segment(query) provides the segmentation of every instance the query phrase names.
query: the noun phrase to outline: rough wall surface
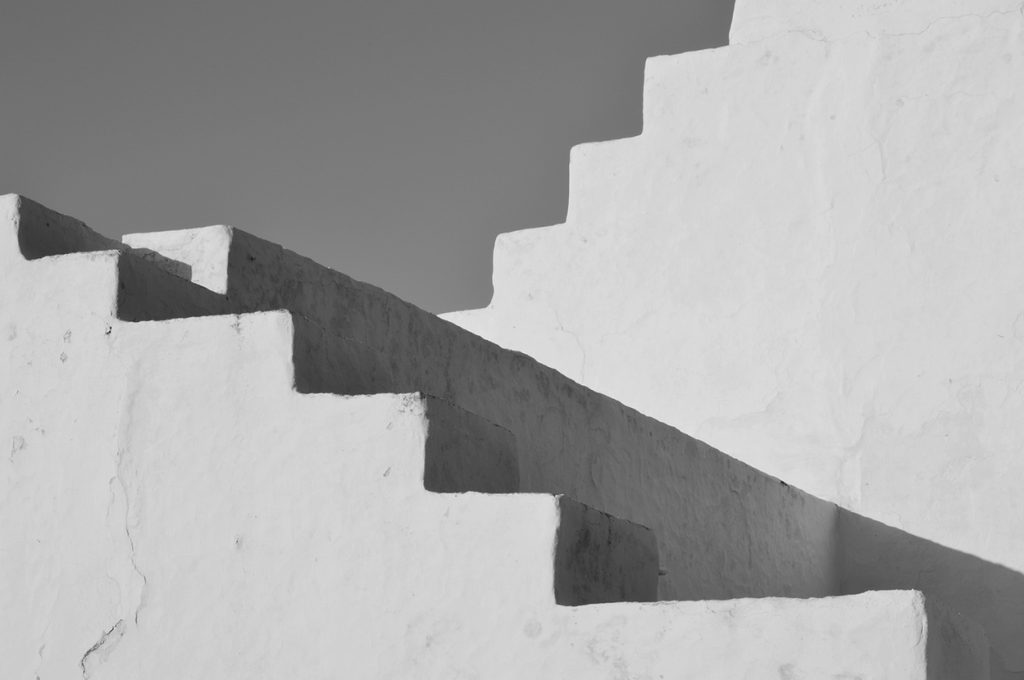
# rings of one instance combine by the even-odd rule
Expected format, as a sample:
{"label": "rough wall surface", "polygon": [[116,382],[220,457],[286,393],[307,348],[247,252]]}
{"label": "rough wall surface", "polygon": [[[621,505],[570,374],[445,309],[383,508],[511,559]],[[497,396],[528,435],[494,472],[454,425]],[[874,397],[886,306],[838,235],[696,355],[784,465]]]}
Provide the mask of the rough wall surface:
{"label": "rough wall surface", "polygon": [[0,441],[11,443],[0,476],[0,675],[11,679],[174,680],[181,678],[551,678],[696,677],[713,678],[838,677],[932,679],[987,677],[987,642],[981,628],[912,591],[875,592],[836,598],[643,603],[657,595],[659,562],[652,531],[550,493],[513,493],[521,483],[512,433],[450,403],[416,393],[347,395],[298,391],[304,356],[299,317],[284,310],[227,315],[235,302],[180,277],[206,271],[194,260],[165,261],[153,254],[125,252],[74,221],[13,196],[0,205],[0,329],[4,350],[0,367]]}
{"label": "rough wall surface", "polygon": [[[680,432],[568,380],[529,357],[504,350],[385,293],[237,229],[214,228],[127,235],[124,243],[189,265],[194,282],[225,292],[229,303],[239,311],[289,309],[297,323],[296,353],[302,360],[296,380],[302,390],[356,393],[423,391],[451,401],[507,429],[516,438],[522,491],[570,494],[581,502],[652,528],[657,537],[665,572],[658,587],[662,599],[717,599],[754,596],[818,596],[835,594],[835,507],[753,469]],[[220,272],[221,278],[208,278],[208,272]]]}
{"label": "rough wall surface", "polygon": [[1024,9],[1019,1],[739,0],[728,48],[648,60],[642,135],[572,149],[567,223],[501,235],[494,250],[494,298],[487,309],[452,313],[444,317],[508,348],[523,351],[572,378],[670,424],[795,485],[906,532],[843,513],[839,525],[841,591],[854,592],[871,587],[917,587],[935,591],[984,622],[995,646],[999,677],[1024,677],[1024,555],[1018,539],[1024,529],[1024,499],[1016,485],[1024,470],[1024,343],[1024,272],[1019,265],[1024,209]]}
{"label": "rough wall surface", "polygon": [[574,148],[567,224],[502,235],[495,246],[494,298],[488,309],[450,314],[447,318],[506,347],[524,351],[573,378],[668,423],[799,487],[934,541],[1019,570],[1024,569],[1024,498],[1016,486],[1024,470],[1024,344],[1024,229],[1024,76],[1024,22],[1019,2],[822,2],[738,1],[732,47],[649,60],[646,74],[643,133],[637,137]]}
{"label": "rough wall surface", "polygon": [[1021,4],[1019,0],[852,0],[736,0],[730,34],[730,44],[746,43],[773,37],[783,33],[802,32],[814,38],[830,40],[849,37],[857,33],[864,32],[876,36],[921,33],[929,29],[935,23],[969,17],[982,18],[1019,11]]}

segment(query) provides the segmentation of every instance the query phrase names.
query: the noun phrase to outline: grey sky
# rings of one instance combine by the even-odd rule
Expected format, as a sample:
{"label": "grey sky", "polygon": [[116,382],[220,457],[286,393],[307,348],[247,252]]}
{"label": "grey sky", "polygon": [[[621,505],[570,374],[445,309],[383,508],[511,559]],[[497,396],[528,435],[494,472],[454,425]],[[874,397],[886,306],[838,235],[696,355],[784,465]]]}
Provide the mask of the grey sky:
{"label": "grey sky", "polygon": [[569,148],[576,143],[633,135],[639,131],[644,57],[725,45],[732,8],[731,0],[491,0],[288,2],[51,2],[4,2],[0,63],[0,193],[20,192],[82,219],[107,235],[225,223],[250,231],[436,312],[486,305],[490,298],[491,246],[497,233],[561,222],[566,210]]}

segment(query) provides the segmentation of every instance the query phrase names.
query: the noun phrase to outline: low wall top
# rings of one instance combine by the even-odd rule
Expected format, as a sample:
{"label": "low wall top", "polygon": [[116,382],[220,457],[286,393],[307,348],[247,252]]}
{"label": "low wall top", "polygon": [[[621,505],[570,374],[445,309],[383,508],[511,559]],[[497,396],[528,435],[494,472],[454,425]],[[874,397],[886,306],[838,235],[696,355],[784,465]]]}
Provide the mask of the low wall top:
{"label": "low wall top", "polygon": [[974,15],[981,16],[1001,12],[1016,12],[1021,10],[1020,0],[737,0],[729,37],[730,44],[739,44],[757,41],[783,32],[801,32],[815,35],[825,40],[839,39],[860,32],[879,34],[919,33],[933,23],[944,19]]}

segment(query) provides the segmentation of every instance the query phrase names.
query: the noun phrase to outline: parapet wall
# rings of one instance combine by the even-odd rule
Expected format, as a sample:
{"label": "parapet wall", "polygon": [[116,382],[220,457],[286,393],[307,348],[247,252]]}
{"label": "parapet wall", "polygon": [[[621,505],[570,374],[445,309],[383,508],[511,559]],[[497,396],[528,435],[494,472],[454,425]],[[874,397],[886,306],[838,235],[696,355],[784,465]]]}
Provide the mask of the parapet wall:
{"label": "parapet wall", "polygon": [[[193,272],[223,271],[224,279],[206,280],[212,289],[225,289],[227,299],[239,310],[289,309],[296,319],[297,380],[301,390],[358,393],[422,391],[456,403],[510,431],[516,439],[521,491],[568,493],[584,503],[653,528],[658,539],[664,573],[658,592],[666,599],[702,599],[773,595],[810,596],[834,593],[837,583],[833,564],[835,507],[769,477],[665,425],[580,386],[522,354],[508,352],[384,292],[233,228],[224,239],[222,227],[212,227],[204,248],[189,256],[176,232],[130,235],[126,243],[190,263]],[[193,230],[191,242],[204,237],[201,230]]]}
{"label": "parapet wall", "polygon": [[[126,237],[124,247],[26,199],[6,197],[0,205],[0,329],[8,358],[0,370],[0,439],[12,446],[0,478],[0,546],[5,554],[0,590],[5,612],[0,667],[21,676],[218,677],[330,677],[344,660],[362,677],[444,677],[479,674],[481,659],[518,670],[518,677],[585,677],[596,668],[712,677],[742,677],[771,668],[786,676],[986,677],[988,643],[979,629],[933,606],[937,594],[982,624],[992,642],[994,678],[1023,673],[1024,554],[1016,547],[1024,508],[1015,488],[1023,431],[1019,268],[1022,165],[1021,18],[1012,7],[938,16],[954,3],[788,4],[772,24],[741,2],[733,47],[649,62],[642,136],[574,149],[567,225],[506,235],[495,250],[496,295],[490,309],[450,316],[457,323],[542,360],[506,350],[366,285],[228,226]],[[807,601],[773,600],[623,606],[622,600],[813,596],[895,588],[926,590]],[[868,519],[796,489],[790,481],[875,517]],[[673,428],[674,424],[740,455],[743,463]],[[593,390],[626,400],[647,416]]]}
{"label": "parapet wall", "polygon": [[[980,582],[976,601],[1021,602],[1023,503],[1016,481],[1024,472],[1024,392],[1024,275],[1021,270],[1024,158],[1024,22],[1018,2],[749,2],[739,1],[730,47],[648,60],[642,135],[575,147],[570,159],[570,191],[566,224],[503,234],[495,243],[493,300],[486,309],[452,313],[444,317],[511,349],[523,351],[575,379],[807,491],[1007,572]],[[1019,645],[1005,645],[1007,672],[1024,672]],[[903,583],[931,576],[908,567]],[[876,566],[897,555],[927,551],[878,553]]]}
{"label": "parapet wall", "polygon": [[[621,674],[743,677],[776,667],[793,674],[931,679],[987,666],[985,635],[978,626],[933,604],[918,592],[894,591],[837,598],[645,603],[674,588],[691,598],[724,597],[732,593],[827,595],[839,586],[836,509],[572,382],[525,357],[505,351],[376,290],[239,232],[220,228],[188,235],[135,237],[124,248],[24,198],[5,197],[0,208],[0,326],[5,357],[0,372],[0,440],[12,444],[0,470],[0,603],[0,677],[179,678],[338,677],[614,677]],[[581,495],[659,516],[655,531],[562,496],[528,491],[570,484]],[[444,389],[444,400],[415,393],[364,394],[417,384]],[[210,279],[217,258],[227,258],[224,286]],[[205,278],[215,292],[185,277]]]}
{"label": "parapet wall", "polygon": [[[772,599],[641,605],[673,588],[687,599],[723,598],[732,593],[822,595],[837,591],[845,563],[835,508],[564,378],[523,355],[507,352],[383,293],[234,230],[193,231],[188,238],[134,237],[117,249],[79,224],[19,197],[6,197],[0,249],[6,284],[0,291],[0,320],[7,359],[0,372],[0,438],[12,444],[0,477],[0,544],[5,554],[0,593],[7,615],[0,640],[0,675],[111,678],[201,676],[268,678],[299,669],[304,677],[333,677],[341,666],[361,677],[444,677],[500,667],[497,677],[595,677],[627,667],[641,673],[734,677],[777,666],[788,673],[951,678],[962,668],[987,668],[986,636],[978,626],[926,603],[919,593],[893,592],[812,600]],[[562,485],[636,515],[654,513],[654,531],[558,495],[525,492]],[[414,385],[444,389],[441,401],[418,394],[364,394]],[[876,564],[862,585],[889,589],[891,570]],[[859,541],[857,557],[876,555],[885,543],[866,531]],[[204,288],[188,280],[218,271],[228,278]],[[967,603],[986,622],[994,617],[989,600]],[[948,582],[963,567],[928,569]],[[994,607],[1012,635],[1014,611]],[[181,242],[206,243],[177,253]]]}
{"label": "parapet wall", "polygon": [[[941,20],[930,2],[869,3],[924,22],[915,32],[872,35],[859,29],[833,41],[802,31],[776,33],[757,42],[649,60],[645,79],[644,130],[639,137],[579,146],[572,151],[567,224],[499,236],[495,250],[495,296],[487,309],[447,315],[449,319],[506,347],[527,352],[549,366],[808,491],[912,532],[1000,563],[1024,567],[1024,554],[1015,547],[1024,507],[1015,486],[1024,434],[1017,415],[1024,409],[1020,305],[1024,284],[1017,256],[1024,248],[1020,231],[1024,101],[1022,17],[1018,11],[979,12]],[[741,3],[736,15],[741,27],[754,10],[774,4]]]}

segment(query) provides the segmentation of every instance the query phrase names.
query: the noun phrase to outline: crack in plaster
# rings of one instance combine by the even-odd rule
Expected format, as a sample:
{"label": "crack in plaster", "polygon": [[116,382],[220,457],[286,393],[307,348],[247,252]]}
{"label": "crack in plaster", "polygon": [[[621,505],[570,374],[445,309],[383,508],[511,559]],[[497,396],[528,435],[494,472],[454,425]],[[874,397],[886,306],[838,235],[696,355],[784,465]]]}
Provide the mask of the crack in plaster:
{"label": "crack in plaster", "polygon": [[[123,520],[123,531],[127,544],[127,558],[132,570],[141,581],[138,591],[138,598],[131,620],[138,626],[140,612],[145,603],[145,591],[148,584],[148,578],[139,567],[136,557],[136,541],[131,530],[132,506],[126,474],[126,454],[129,447],[136,400],[141,383],[137,365],[131,368],[126,376],[123,388],[123,397],[120,412],[121,416],[116,439],[116,452],[114,458],[114,475],[108,480],[112,491],[109,510],[113,511],[118,499],[117,488],[124,503]],[[125,634],[126,621],[123,615],[84,653],[79,662],[83,680],[88,680],[90,674],[87,665],[90,658],[102,651],[108,654],[112,645],[116,644]]]}
{"label": "crack in plaster", "polygon": [[925,34],[941,22],[948,21],[953,21],[970,18],[975,18],[985,21],[995,16],[1005,16],[1013,14],[1020,14],[1024,17],[1024,2],[1016,8],[1011,10],[995,10],[987,14],[969,13],[965,14],[939,17],[929,22],[921,31],[892,33],[883,32],[875,34],[868,30],[864,30],[863,33],[874,39],[889,37],[898,37],[919,36]]}
{"label": "crack in plaster", "polygon": [[582,383],[585,382],[586,368],[587,360],[586,351],[582,342],[577,334],[566,329],[557,310],[552,304],[548,306],[554,316],[559,330],[573,338],[580,352],[580,364],[578,381]]}
{"label": "crack in plaster", "polygon": [[44,661],[43,657],[46,646],[44,641],[37,650],[37,654],[38,662],[34,676],[36,680],[40,680],[40,672]]}
{"label": "crack in plaster", "polygon": [[120,487],[124,500],[124,532],[128,548],[128,559],[132,569],[142,582],[138,590],[138,600],[132,616],[133,622],[138,625],[140,611],[145,603],[145,591],[148,584],[148,578],[139,567],[136,556],[136,541],[131,529],[133,507],[130,496],[128,483],[126,477],[126,454],[129,448],[136,400],[141,383],[137,364],[128,373],[125,383],[120,425],[117,437],[117,445],[115,457],[115,479]]}
{"label": "crack in plaster", "polygon": [[50,629],[54,619],[54,613],[61,595],[62,587],[58,585],[56,592],[52,593],[47,613],[44,619],[46,623],[38,637],[42,641],[37,649],[37,657],[38,661],[34,676],[36,680],[40,680],[42,668],[44,663],[44,654],[47,644]]}
{"label": "crack in plaster", "polygon": [[113,626],[104,632],[100,637],[82,656],[79,663],[82,673],[83,680],[88,680],[90,676],[90,672],[87,666],[91,656],[99,652],[106,646],[115,644],[120,640],[124,633],[124,619],[119,619]]}
{"label": "crack in plaster", "polygon": [[10,463],[15,463],[16,456],[18,453],[26,448],[26,440],[21,436],[13,436],[9,456]]}
{"label": "crack in plaster", "polygon": [[128,544],[128,559],[133,570],[142,582],[139,592],[138,602],[135,608],[132,621],[138,626],[139,614],[145,602],[145,590],[148,585],[148,579],[138,566],[135,549],[135,540],[131,532],[131,508],[127,485],[122,475],[122,463],[124,456],[124,449],[119,447],[116,456],[117,473],[115,477],[121,488],[125,500],[124,519],[124,531]]}

